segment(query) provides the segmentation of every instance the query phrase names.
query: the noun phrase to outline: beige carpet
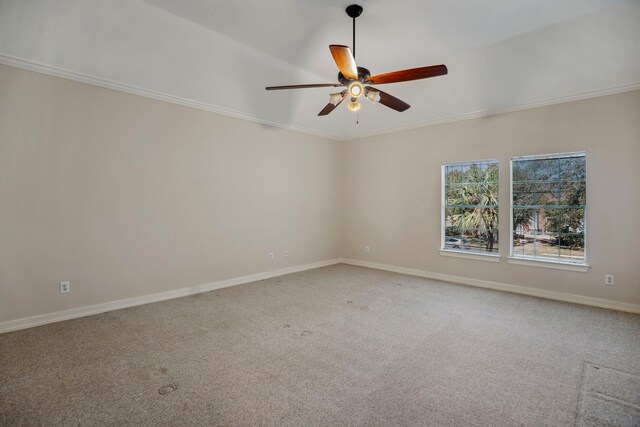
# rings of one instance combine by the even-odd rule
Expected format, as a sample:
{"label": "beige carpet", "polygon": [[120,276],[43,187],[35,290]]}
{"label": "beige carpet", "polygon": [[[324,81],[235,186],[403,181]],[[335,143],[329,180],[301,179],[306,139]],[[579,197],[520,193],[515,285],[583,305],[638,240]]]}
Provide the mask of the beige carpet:
{"label": "beige carpet", "polygon": [[107,425],[192,425],[215,426],[249,425],[530,426],[640,425],[640,316],[469,287],[345,265],[337,265],[212,292],[0,335],[0,426]]}

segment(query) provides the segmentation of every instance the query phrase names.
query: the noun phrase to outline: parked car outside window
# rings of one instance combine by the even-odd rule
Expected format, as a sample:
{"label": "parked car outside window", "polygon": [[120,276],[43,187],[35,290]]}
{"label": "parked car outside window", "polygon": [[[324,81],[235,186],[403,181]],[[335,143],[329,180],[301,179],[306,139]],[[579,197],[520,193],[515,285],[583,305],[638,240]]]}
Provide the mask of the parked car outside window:
{"label": "parked car outside window", "polygon": [[468,250],[469,246],[468,242],[464,239],[458,238],[447,238],[445,241],[445,248],[448,249],[461,249]]}

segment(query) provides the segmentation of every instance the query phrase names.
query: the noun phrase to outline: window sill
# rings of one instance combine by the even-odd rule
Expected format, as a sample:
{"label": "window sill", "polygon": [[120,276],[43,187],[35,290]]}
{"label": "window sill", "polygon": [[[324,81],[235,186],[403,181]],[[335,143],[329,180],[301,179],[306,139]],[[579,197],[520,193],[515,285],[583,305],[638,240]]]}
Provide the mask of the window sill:
{"label": "window sill", "polygon": [[496,262],[500,262],[501,256],[497,254],[486,254],[460,251],[444,249],[440,249],[439,251],[441,255],[446,256],[476,260],[483,261]]}
{"label": "window sill", "polygon": [[586,264],[572,264],[559,262],[538,260],[526,259],[525,258],[509,257],[508,259],[508,263],[512,264],[538,267],[556,269],[568,271],[581,272],[586,273],[590,268],[590,266]]}

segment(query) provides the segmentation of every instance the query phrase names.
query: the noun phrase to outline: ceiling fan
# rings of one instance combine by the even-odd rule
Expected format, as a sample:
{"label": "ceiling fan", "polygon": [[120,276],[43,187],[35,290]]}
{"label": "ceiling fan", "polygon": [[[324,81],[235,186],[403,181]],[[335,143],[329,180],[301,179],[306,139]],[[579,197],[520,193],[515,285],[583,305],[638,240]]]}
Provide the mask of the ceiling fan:
{"label": "ceiling fan", "polygon": [[370,85],[371,84],[384,84],[402,82],[446,75],[448,71],[446,65],[438,65],[409,69],[372,76],[367,68],[356,66],[355,57],[355,22],[357,17],[361,15],[363,7],[354,3],[346,8],[347,15],[353,19],[353,53],[348,46],[340,45],[330,45],[329,47],[334,60],[339,69],[338,78],[339,83],[308,84],[300,85],[274,86],[266,87],[265,90],[272,90],[295,89],[325,87],[347,87],[340,92],[330,94],[330,101],[320,112],[317,116],[324,116],[330,113],[348,97],[352,98],[347,106],[349,110],[355,112],[359,110],[361,105],[358,99],[363,96],[370,101],[379,103],[399,112],[407,110],[411,106],[399,99]]}

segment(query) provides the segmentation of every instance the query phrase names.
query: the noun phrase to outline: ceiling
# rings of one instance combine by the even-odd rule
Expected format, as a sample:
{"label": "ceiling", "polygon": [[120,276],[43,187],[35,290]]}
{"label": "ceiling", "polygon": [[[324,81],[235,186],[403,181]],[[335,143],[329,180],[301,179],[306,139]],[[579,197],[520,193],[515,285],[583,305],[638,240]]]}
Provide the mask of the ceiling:
{"label": "ceiling", "polygon": [[328,44],[351,44],[351,21],[343,11],[350,1],[266,0],[176,0],[81,0],[35,1],[0,0],[0,55],[28,61],[188,101],[213,110],[276,125],[339,139],[356,137],[495,112],[557,102],[640,87],[640,0],[360,0],[365,10],[357,22],[356,61],[376,74],[407,68],[445,63],[450,70],[447,76],[380,87],[413,106],[403,114],[366,102],[357,117],[343,105],[325,118],[316,115],[328,101],[331,88],[266,92],[263,86],[274,85],[334,82],[338,73],[328,49]]}
{"label": "ceiling", "polygon": [[[465,49],[473,49],[574,18],[616,3],[610,0],[540,0],[533,1],[513,0],[464,0],[460,1],[442,0],[396,0],[388,1],[359,1],[365,10],[357,20],[357,52],[364,63],[376,68],[409,65],[425,65]],[[247,44],[289,63],[330,78],[334,77],[336,70],[327,49],[329,44],[352,44],[352,22],[343,10],[351,1],[329,0],[320,1],[280,0],[251,0],[237,1],[191,0],[187,2],[176,0],[143,0],[146,2]]]}

